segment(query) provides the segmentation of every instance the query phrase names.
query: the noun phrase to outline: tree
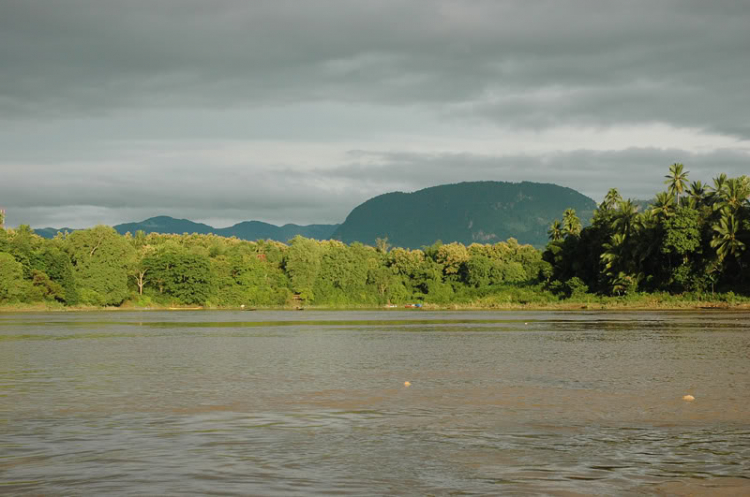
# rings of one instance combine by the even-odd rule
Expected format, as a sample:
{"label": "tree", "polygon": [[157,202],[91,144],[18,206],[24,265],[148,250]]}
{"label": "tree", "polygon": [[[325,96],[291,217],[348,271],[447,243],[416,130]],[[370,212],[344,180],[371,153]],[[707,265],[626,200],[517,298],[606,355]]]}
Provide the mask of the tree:
{"label": "tree", "polygon": [[738,239],[738,234],[740,230],[740,226],[734,214],[725,211],[720,219],[718,224],[714,225],[713,229],[715,232],[714,236],[710,243],[711,247],[715,248],[717,256],[720,262],[723,262],[728,255],[732,255],[740,262],[740,256],[746,247],[744,243]]}
{"label": "tree", "polygon": [[622,198],[619,192],[616,188],[611,188],[606,195],[603,201],[600,205],[600,209],[606,210],[615,208],[620,201],[622,201]]}
{"label": "tree", "polygon": [[746,204],[750,195],[750,181],[747,177],[743,176],[738,178],[732,178],[726,181],[726,186],[719,194],[719,209],[726,210],[735,215],[741,207]]}
{"label": "tree", "polygon": [[54,282],[58,283],[62,288],[62,300],[68,305],[77,305],[79,298],[76,280],[75,279],[73,266],[67,253],[64,252],[55,246],[46,246],[42,251],[39,258],[39,268]]}
{"label": "tree", "polygon": [[132,259],[133,247],[111,227],[99,226],[91,229],[75,231],[64,238],[64,250],[69,254],[76,280],[78,284],[80,298],[83,303],[95,305],[119,305],[129,296],[127,263]]}
{"label": "tree", "polygon": [[314,286],[320,270],[322,251],[321,247],[317,241],[297,236],[292,239],[290,244],[284,255],[284,267],[286,272],[290,279],[292,291],[298,294],[303,301],[314,301]]}
{"label": "tree", "polygon": [[0,302],[14,301],[20,298],[23,294],[23,267],[11,254],[5,253],[0,253]]}
{"label": "tree", "polygon": [[665,176],[666,179],[665,183],[669,188],[669,192],[675,196],[675,204],[679,203],[679,197],[685,190],[688,183],[687,179],[688,175],[688,171],[683,171],[684,165],[680,163],[673,163],[669,169],[669,174]]}
{"label": "tree", "polygon": [[183,304],[203,304],[209,299],[212,279],[210,259],[205,255],[191,252],[181,247],[165,246],[145,256],[143,262],[146,282],[161,294],[172,298]]}
{"label": "tree", "polygon": [[691,183],[689,192],[688,193],[690,201],[690,207],[697,208],[704,204],[706,197],[706,188],[701,181],[695,181]]}
{"label": "tree", "polygon": [[638,207],[630,199],[626,201],[620,201],[612,223],[612,227],[616,233],[623,234],[626,238],[630,236],[632,232],[636,229],[639,220]]}
{"label": "tree", "polygon": [[674,212],[676,205],[674,198],[668,192],[659,192],[651,206],[650,210],[657,214],[659,217],[663,218],[671,216]]}
{"label": "tree", "polygon": [[564,235],[563,229],[561,224],[559,220],[554,220],[547,231],[549,239],[552,241],[558,241],[563,239]]}
{"label": "tree", "polygon": [[575,209],[569,208],[564,211],[563,216],[563,230],[566,236],[570,235],[573,236],[578,236],[581,232],[582,226],[580,221],[576,214]]}

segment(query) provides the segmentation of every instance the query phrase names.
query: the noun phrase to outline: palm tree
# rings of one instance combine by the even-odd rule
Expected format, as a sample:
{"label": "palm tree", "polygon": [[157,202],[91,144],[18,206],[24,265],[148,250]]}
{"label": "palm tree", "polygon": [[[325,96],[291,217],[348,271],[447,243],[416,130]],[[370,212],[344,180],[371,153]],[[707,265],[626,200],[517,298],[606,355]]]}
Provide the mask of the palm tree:
{"label": "palm tree", "polygon": [[745,244],[737,238],[740,227],[739,223],[734,214],[724,210],[718,224],[714,225],[713,229],[716,233],[710,243],[711,247],[715,248],[720,263],[725,259],[727,255],[733,255],[740,262],[740,255],[745,249]]}
{"label": "palm tree", "polygon": [[684,165],[680,163],[673,163],[669,169],[669,174],[665,176],[666,179],[665,184],[669,186],[669,192],[675,194],[675,203],[679,204],[679,195],[683,193],[688,183],[687,179],[688,175],[688,171],[683,171]]}
{"label": "palm tree", "polygon": [[721,174],[713,179],[713,186],[706,187],[709,191],[707,197],[709,204],[714,205],[718,202],[720,198],[723,194],[726,188],[727,180],[727,176],[725,173],[721,173]]}
{"label": "palm tree", "polygon": [[576,215],[575,210],[571,208],[569,208],[564,211],[563,216],[563,227],[565,235],[570,235],[577,236],[581,233],[582,227],[581,223],[579,219]]}
{"label": "palm tree", "polygon": [[600,257],[601,261],[604,265],[604,272],[611,276],[615,267],[619,265],[624,257],[626,236],[620,233],[616,233],[611,236],[610,241],[603,244],[602,246],[604,250]]}
{"label": "palm tree", "polygon": [[741,206],[747,202],[750,197],[750,183],[745,176],[737,178],[732,178],[726,181],[726,186],[719,195],[720,199],[720,206],[719,208],[723,210],[727,208],[734,214],[738,211]]}
{"label": "palm tree", "polygon": [[689,199],[689,207],[696,208],[704,202],[706,195],[706,188],[704,184],[700,181],[695,181],[691,183],[689,193],[688,191]]}
{"label": "palm tree", "polygon": [[668,217],[674,214],[675,208],[675,204],[674,199],[669,193],[665,192],[661,192],[657,194],[655,199],[651,206],[650,211],[655,212],[658,216],[663,217]]}
{"label": "palm tree", "polygon": [[612,223],[612,227],[616,233],[621,233],[627,238],[635,230],[639,223],[638,206],[629,199],[626,201],[619,201],[618,208]]}
{"label": "palm tree", "polygon": [[564,236],[563,228],[559,220],[554,220],[549,229],[547,233],[551,241],[553,242],[562,240]]}
{"label": "palm tree", "polygon": [[603,201],[600,205],[600,209],[612,209],[623,199],[616,188],[611,188],[606,195]]}

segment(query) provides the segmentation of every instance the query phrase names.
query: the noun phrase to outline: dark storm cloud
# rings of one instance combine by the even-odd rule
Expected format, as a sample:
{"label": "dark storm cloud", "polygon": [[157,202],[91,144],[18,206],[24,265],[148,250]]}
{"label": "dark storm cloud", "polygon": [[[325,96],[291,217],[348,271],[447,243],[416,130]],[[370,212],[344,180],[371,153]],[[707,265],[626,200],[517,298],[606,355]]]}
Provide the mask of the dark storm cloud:
{"label": "dark storm cloud", "polygon": [[424,105],[452,116],[475,116],[509,126],[543,127],[561,124],[615,125],[621,123],[661,122],[749,137],[750,127],[746,113],[736,110],[750,108],[750,59],[750,7],[746,1],[509,1],[392,1],[367,2],[320,0],[312,2],[268,1],[81,1],[31,2],[24,0],[0,1],[0,111],[4,117],[108,114],[123,108],[204,106],[223,107],[270,105],[316,101],[338,101]]}

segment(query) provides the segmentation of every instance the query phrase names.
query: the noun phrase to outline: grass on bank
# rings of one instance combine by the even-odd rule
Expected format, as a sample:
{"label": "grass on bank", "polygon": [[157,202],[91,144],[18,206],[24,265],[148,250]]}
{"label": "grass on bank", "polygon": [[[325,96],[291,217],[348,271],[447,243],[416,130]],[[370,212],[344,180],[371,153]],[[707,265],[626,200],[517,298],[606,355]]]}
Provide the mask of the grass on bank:
{"label": "grass on bank", "polygon": [[[607,296],[580,292],[567,296],[553,293],[540,285],[509,285],[481,290],[475,289],[431,299],[427,298],[391,303],[391,309],[403,309],[406,305],[418,303],[426,310],[629,310],[715,309],[750,309],[750,298],[730,292],[720,293],[694,293],[673,294],[666,292],[635,292],[620,296]],[[187,305],[173,301],[153,298],[143,294],[127,300],[119,306],[93,306],[89,305],[67,306],[59,302],[52,301],[31,303],[0,303],[0,312],[39,312],[133,310],[192,310],[196,309],[219,310],[243,310],[238,306],[222,306],[207,302],[202,305]],[[381,309],[387,306],[358,303],[315,304],[290,301],[286,305],[272,306],[262,306],[246,305],[244,309],[277,310],[305,309],[310,310],[350,310]]]}

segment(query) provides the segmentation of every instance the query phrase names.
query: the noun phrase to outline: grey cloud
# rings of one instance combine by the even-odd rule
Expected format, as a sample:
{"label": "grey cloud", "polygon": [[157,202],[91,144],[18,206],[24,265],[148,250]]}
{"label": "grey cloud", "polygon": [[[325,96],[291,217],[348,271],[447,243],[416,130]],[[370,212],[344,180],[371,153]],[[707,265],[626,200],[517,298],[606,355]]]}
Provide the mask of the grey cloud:
{"label": "grey cloud", "polygon": [[313,2],[267,1],[185,1],[135,2],[63,0],[56,2],[5,1],[0,6],[0,110],[6,117],[96,115],[143,107],[244,107],[330,101],[423,106],[451,115],[470,114],[505,125],[543,127],[564,123],[615,124],[619,123],[662,122],[749,137],[750,125],[740,109],[750,108],[748,53],[750,49],[750,8],[744,1],[572,1],[515,2],[403,1],[356,2],[327,0]]}
{"label": "grey cloud", "polygon": [[526,181],[554,183],[575,189],[597,200],[601,200],[608,189],[617,187],[624,196],[637,199],[648,199],[663,188],[664,177],[672,163],[683,162],[691,179],[707,182],[722,172],[732,176],[747,174],[750,169],[750,152],[746,150],[717,150],[706,153],[697,153],[673,149],[631,148],[620,151],[602,151],[582,150],[552,153],[540,156],[525,155],[509,156],[487,156],[464,154],[369,153],[361,151],[355,155],[376,158],[375,166],[371,161],[350,164],[335,169],[318,171],[319,174],[338,179],[347,178],[352,182],[386,186],[382,192],[402,189],[406,191],[447,183],[489,180],[521,182]]}
{"label": "grey cloud", "polygon": [[[14,181],[0,184],[0,198],[9,211],[9,224],[27,223],[37,227],[70,225],[81,227],[104,222],[114,224],[163,214],[213,222],[215,226],[254,219],[280,224],[291,222],[301,224],[342,222],[353,207],[371,197],[391,191],[411,191],[440,184],[480,180],[551,182],[570,187],[600,201],[609,188],[617,187],[624,196],[641,199],[650,198],[663,187],[664,176],[672,162],[684,162],[692,180],[708,181],[721,172],[736,176],[747,173],[750,165],[750,152],[743,150],[719,150],[701,154],[669,149],[628,149],[621,151],[599,151],[583,150],[535,156],[484,156],[468,154],[425,154],[352,151],[350,162],[335,168],[311,170],[282,169],[265,166],[220,168],[200,171],[192,165],[162,167],[157,175],[148,167],[130,168],[101,168],[94,172],[86,165],[65,167],[65,174],[56,174],[58,166],[17,166],[8,171]],[[40,182],[39,177],[57,177],[56,182]]]}

